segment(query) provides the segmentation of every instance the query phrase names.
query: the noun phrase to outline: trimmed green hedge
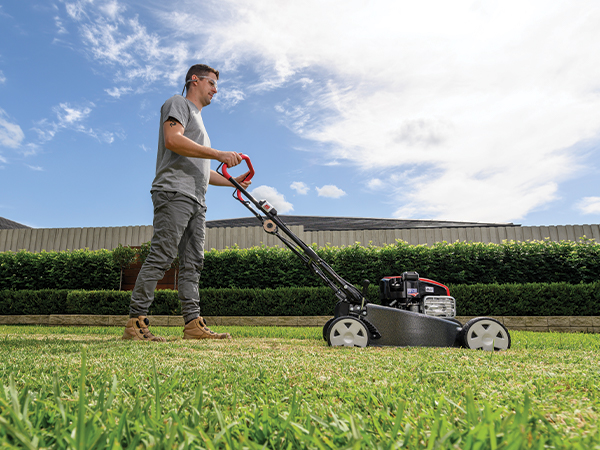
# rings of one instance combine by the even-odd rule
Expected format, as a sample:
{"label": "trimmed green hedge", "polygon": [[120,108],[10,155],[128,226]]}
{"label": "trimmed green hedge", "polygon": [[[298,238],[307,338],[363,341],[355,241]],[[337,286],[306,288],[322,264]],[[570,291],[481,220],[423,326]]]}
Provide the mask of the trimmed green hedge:
{"label": "trimmed green hedge", "polygon": [[115,263],[111,251],[105,250],[90,251],[86,250],[74,250],[76,251],[47,252],[33,253],[25,251],[0,253],[0,289],[24,290],[61,289],[83,289],[87,290],[102,289],[119,289],[120,267]]}
{"label": "trimmed green hedge", "polygon": [[[451,294],[456,298],[458,316],[591,316],[600,314],[600,282],[575,285],[564,283],[498,284],[459,285],[449,286]],[[300,316],[331,315],[337,301],[332,291],[326,287],[313,288],[241,289],[204,289],[200,291],[202,314],[208,316]],[[0,294],[0,315],[43,314],[73,314],[128,315],[131,292],[115,291],[69,291],[65,290],[23,291],[2,290]],[[157,315],[179,315],[181,311],[177,291],[158,290],[149,314]],[[370,286],[369,297],[372,301],[378,299],[378,286]]]}
{"label": "trimmed green hedge", "polygon": [[457,304],[457,315],[474,316],[492,315],[499,316],[595,316],[600,315],[600,282],[575,285],[563,282],[561,283],[495,284],[459,285],[449,286],[451,295],[455,297]]}
{"label": "trimmed green hedge", "polygon": [[[200,291],[202,314],[209,316],[307,316],[332,314],[337,300],[330,288],[311,288],[249,289],[204,289]],[[0,295],[0,315],[25,315],[72,314],[113,315],[128,315],[131,292],[123,291],[84,291],[80,290],[70,291],[66,290],[48,291],[23,291],[1,290]],[[181,315],[181,309],[177,291],[169,290],[160,290],[155,292],[155,299],[149,311],[150,315]]]}
{"label": "trimmed green hedge", "polygon": [[[385,276],[399,275],[405,271],[417,271],[421,276],[447,284],[543,283],[562,282],[574,284],[594,282],[600,280],[600,245],[587,241],[576,242],[564,241],[505,242],[500,244],[466,243],[461,242],[437,244],[431,247],[415,246],[400,241],[395,244],[379,247],[354,245],[340,248],[336,247],[313,248],[339,275],[355,285],[360,285],[363,279],[369,279],[375,284]],[[122,248],[112,252],[104,250],[95,251],[83,250],[60,252],[29,253],[25,251],[0,253],[0,289],[58,289],[111,290],[119,288],[120,268],[130,263],[119,257]],[[322,281],[305,267],[301,260],[289,250],[272,247],[256,247],[248,249],[231,249],[206,251],[204,268],[200,282],[200,288],[272,289],[286,287],[323,287]]]}
{"label": "trimmed green hedge", "polygon": [[[579,243],[568,241],[558,242],[510,242],[499,244],[468,243],[438,244],[431,247],[409,245],[405,242],[379,247],[355,245],[341,248],[335,247],[313,248],[341,277],[358,286],[365,278],[375,283],[385,276],[399,275],[405,271],[417,271],[421,276],[446,284],[542,283],[565,282],[574,284],[600,281],[600,245],[584,241]],[[200,284],[201,288],[235,287],[240,288],[273,288],[293,286],[323,286],[322,281],[305,267],[300,260],[287,249],[271,248],[249,248],[207,252]]]}
{"label": "trimmed green hedge", "polygon": [[42,290],[22,290],[18,291],[12,290],[0,290],[0,315],[36,315],[65,314],[67,297],[71,291],[67,290],[61,290],[46,289]]}

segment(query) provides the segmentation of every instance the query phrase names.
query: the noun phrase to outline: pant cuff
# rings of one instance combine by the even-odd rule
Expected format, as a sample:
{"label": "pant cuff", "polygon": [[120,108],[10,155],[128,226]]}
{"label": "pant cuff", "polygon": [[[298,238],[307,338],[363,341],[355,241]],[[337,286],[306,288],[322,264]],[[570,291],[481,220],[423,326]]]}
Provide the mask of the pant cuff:
{"label": "pant cuff", "polygon": [[186,324],[199,317],[200,317],[198,313],[194,313],[189,315],[183,316],[183,317],[185,324]]}

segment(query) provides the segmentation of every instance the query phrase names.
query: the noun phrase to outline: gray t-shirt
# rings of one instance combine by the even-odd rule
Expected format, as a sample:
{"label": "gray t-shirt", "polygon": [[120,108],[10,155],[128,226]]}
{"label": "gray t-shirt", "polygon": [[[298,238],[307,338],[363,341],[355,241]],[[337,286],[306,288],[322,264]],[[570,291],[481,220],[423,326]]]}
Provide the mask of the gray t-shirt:
{"label": "gray t-shirt", "polygon": [[161,108],[161,118],[159,130],[159,135],[156,170],[156,174],[151,191],[158,191],[179,192],[193,199],[205,207],[205,197],[210,175],[210,159],[186,157],[178,154],[166,148],[164,138],[163,125],[171,116],[184,126],[184,135],[200,145],[210,147],[210,140],[203,123],[200,110],[191,102],[181,95],[175,95],[167,100]]}

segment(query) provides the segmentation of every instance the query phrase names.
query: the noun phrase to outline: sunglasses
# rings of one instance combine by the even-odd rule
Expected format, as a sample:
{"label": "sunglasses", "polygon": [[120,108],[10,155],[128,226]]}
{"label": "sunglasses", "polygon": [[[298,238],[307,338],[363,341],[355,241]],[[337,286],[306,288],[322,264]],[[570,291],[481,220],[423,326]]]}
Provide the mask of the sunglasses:
{"label": "sunglasses", "polygon": [[[217,81],[210,77],[206,76],[200,76],[194,75],[198,78],[203,78],[207,79],[210,85],[216,89],[217,89]],[[182,91],[182,95],[183,95],[187,86],[187,84],[193,81],[200,81],[197,79],[191,79],[186,82],[184,87]]]}

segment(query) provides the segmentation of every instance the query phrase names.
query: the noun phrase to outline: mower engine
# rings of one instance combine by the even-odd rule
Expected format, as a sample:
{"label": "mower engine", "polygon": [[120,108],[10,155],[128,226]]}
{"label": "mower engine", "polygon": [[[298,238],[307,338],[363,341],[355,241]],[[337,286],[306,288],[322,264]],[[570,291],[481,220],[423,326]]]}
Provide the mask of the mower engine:
{"label": "mower engine", "polygon": [[454,298],[450,296],[449,289],[444,285],[435,281],[419,277],[418,272],[405,272],[400,276],[391,276],[382,278],[379,283],[380,291],[380,298],[382,305],[441,318],[454,318],[456,315],[456,303]]}

